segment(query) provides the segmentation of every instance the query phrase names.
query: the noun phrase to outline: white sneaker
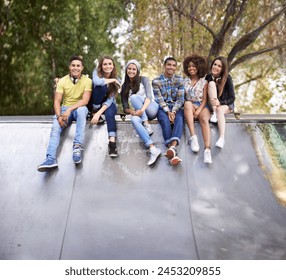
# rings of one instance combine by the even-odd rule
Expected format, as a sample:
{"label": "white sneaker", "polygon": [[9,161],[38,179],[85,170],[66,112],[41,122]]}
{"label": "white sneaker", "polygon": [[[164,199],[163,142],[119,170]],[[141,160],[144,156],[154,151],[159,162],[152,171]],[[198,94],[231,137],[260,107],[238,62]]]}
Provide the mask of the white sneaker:
{"label": "white sneaker", "polygon": [[161,154],[161,150],[160,149],[155,147],[156,146],[152,146],[150,149],[150,159],[147,164],[149,166],[155,163],[158,158]]}
{"label": "white sneaker", "polygon": [[216,143],[215,146],[221,148],[221,150],[224,146],[225,142],[224,138],[222,138],[220,137]]}
{"label": "white sneaker", "polygon": [[200,148],[198,142],[197,136],[195,135],[193,135],[189,140],[191,146],[191,150],[194,152],[198,152]]}
{"label": "white sneaker", "polygon": [[210,119],[210,122],[213,123],[217,123],[218,122],[216,113],[213,113]]}
{"label": "white sneaker", "polygon": [[204,151],[204,163],[210,163],[208,164],[212,163],[212,160],[211,153],[210,149],[206,148]]}
{"label": "white sneaker", "polygon": [[144,122],[146,123],[143,123],[143,125],[147,131],[150,136],[154,133],[154,132],[151,126],[148,122]]}

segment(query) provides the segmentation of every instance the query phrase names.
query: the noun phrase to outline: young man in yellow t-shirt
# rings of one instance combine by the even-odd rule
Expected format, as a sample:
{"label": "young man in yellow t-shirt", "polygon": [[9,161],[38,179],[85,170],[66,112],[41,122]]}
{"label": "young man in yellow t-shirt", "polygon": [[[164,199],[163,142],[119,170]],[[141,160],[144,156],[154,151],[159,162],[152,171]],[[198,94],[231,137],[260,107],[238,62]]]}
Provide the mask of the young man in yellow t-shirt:
{"label": "young man in yellow t-shirt", "polygon": [[84,133],[86,122],[86,117],[88,113],[87,105],[91,95],[92,87],[92,80],[86,76],[82,74],[83,68],[83,59],[79,56],[74,56],[70,58],[69,69],[70,73],[59,80],[56,88],[54,100],[54,108],[55,114],[51,131],[49,144],[47,149],[46,160],[36,168],[41,172],[48,171],[58,166],[56,158],[56,154],[60,139],[60,135],[64,128],[66,128],[72,121],[76,121],[76,131],[73,143],[73,160],[75,164],[79,164],[82,160],[81,155],[84,139]]}

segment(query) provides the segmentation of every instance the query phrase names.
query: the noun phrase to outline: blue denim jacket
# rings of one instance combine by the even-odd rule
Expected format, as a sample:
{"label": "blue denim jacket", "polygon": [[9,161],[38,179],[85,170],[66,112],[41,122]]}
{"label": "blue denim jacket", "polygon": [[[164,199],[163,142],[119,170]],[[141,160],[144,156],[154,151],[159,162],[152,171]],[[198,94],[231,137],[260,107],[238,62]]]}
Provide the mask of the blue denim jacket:
{"label": "blue denim jacket", "polygon": [[[95,68],[93,72],[92,79],[93,84],[92,91],[93,100],[94,104],[97,104],[102,102],[103,101],[102,105],[106,105],[108,108],[113,102],[116,106],[116,100],[114,96],[110,96],[110,97],[104,100],[99,96],[106,95],[108,87],[109,86],[105,83],[105,79],[98,76],[97,69]],[[99,92],[101,92],[102,93],[98,95]],[[97,98],[98,96],[99,98],[99,99]],[[105,91],[105,95],[104,93]]]}

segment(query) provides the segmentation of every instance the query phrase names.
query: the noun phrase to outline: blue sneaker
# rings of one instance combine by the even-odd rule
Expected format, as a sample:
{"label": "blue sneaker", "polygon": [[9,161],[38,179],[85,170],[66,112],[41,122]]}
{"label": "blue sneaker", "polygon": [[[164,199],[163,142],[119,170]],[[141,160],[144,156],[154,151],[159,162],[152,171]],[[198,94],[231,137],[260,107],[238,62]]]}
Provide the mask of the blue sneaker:
{"label": "blue sneaker", "polygon": [[73,151],[73,160],[75,164],[77,164],[81,163],[82,159],[81,158],[81,151],[83,150],[81,146],[82,145],[77,144],[75,146],[74,144]]}
{"label": "blue sneaker", "polygon": [[46,158],[46,159],[42,164],[37,167],[37,170],[40,172],[44,172],[49,171],[57,167],[58,167],[58,165],[56,159]]}

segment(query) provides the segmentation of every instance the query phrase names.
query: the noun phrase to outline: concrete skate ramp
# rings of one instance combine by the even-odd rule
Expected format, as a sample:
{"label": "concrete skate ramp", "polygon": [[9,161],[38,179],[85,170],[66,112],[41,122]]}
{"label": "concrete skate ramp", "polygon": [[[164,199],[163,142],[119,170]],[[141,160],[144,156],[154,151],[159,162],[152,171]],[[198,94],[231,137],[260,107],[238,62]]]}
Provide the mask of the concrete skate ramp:
{"label": "concrete skate ramp", "polygon": [[[186,128],[178,151],[183,161],[180,166],[171,167],[163,155],[152,168],[147,166],[148,156],[142,142],[135,134],[129,121],[124,122],[118,121],[118,145],[119,157],[112,160],[107,154],[107,135],[106,126],[86,126],[86,138],[83,164],[77,167],[72,162],[72,144],[75,128],[75,124],[66,130],[62,137],[58,155],[59,168],[49,173],[39,173],[35,167],[43,161],[48,143],[51,125],[51,117],[0,118],[1,153],[0,164],[0,259],[201,259],[286,259],[286,179],[286,158],[285,154],[286,122],[284,118],[272,120],[262,116],[255,120],[253,116],[244,119],[243,115],[240,121],[228,117],[226,131],[226,145],[222,151],[213,146],[218,136],[217,126],[211,125],[212,149],[213,164],[209,165],[203,163],[203,146],[199,125],[195,123],[201,149],[197,154],[192,153],[188,144],[189,133]],[[165,152],[160,125],[153,123],[154,132],[153,141]]]}

